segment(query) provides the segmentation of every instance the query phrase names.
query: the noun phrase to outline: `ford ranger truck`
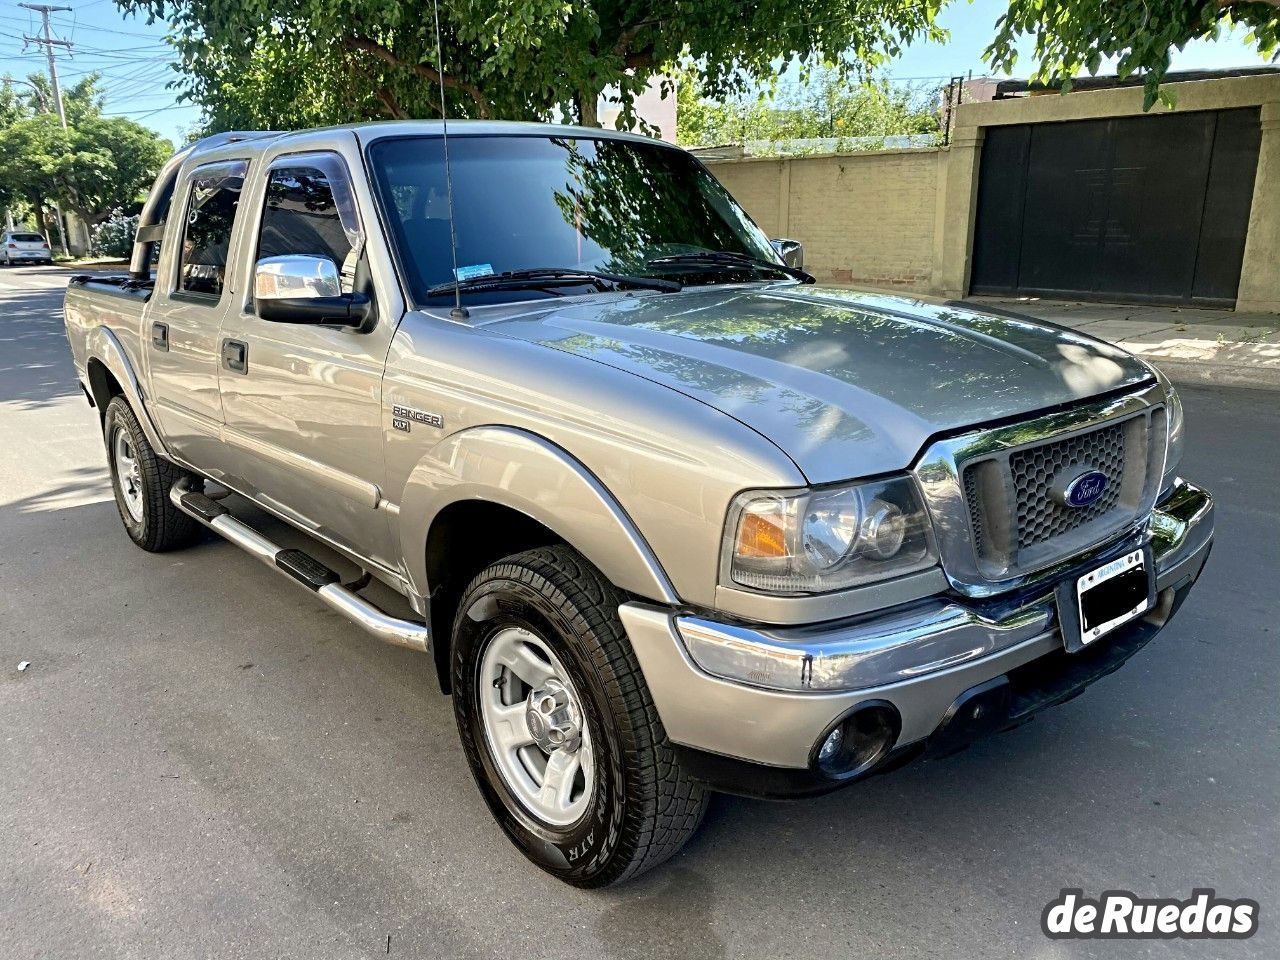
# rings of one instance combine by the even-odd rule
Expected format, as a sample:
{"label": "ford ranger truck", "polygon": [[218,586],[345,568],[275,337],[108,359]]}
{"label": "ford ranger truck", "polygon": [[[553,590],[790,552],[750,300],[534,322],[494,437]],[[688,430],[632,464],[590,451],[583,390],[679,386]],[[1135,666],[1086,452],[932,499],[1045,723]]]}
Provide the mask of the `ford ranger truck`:
{"label": "ford ranger truck", "polygon": [[[528,859],[567,883],[593,888],[628,879],[672,856],[698,827],[711,790],[778,799],[819,794],[1023,722],[1117,668],[1153,638],[1183,604],[1211,549],[1211,496],[1178,476],[1185,429],[1179,396],[1160,372],[1116,347],[1054,325],[913,299],[815,286],[796,241],[769,239],[697,159],[670,144],[596,129],[484,122],[391,122],[297,132],[222,133],[186,148],[164,166],[143,210],[128,276],[77,276],[68,287],[64,318],[79,377],[101,420],[116,502],[127,534],[148,552],[191,547],[212,529],[377,638],[427,653],[453,703],[463,752],[493,816]],[[265,510],[328,549],[284,547],[253,522]],[[398,614],[371,598],[371,577],[407,598]]]}

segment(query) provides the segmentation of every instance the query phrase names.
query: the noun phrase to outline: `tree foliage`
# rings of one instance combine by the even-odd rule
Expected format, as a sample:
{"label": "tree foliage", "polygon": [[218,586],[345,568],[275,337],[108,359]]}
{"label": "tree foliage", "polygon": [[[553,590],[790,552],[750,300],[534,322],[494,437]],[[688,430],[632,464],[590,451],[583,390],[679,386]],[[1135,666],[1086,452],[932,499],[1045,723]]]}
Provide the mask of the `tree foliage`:
{"label": "tree foliage", "polygon": [[1280,0],[1055,0],[1010,0],[1008,11],[997,20],[997,35],[985,55],[995,69],[1012,72],[1017,64],[1016,42],[1023,36],[1035,37],[1034,66],[1030,78],[1070,91],[1072,78],[1086,72],[1097,74],[1104,60],[1114,59],[1119,77],[1144,76],[1146,110],[1161,97],[1160,84],[1169,67],[1171,51],[1194,39],[1215,40],[1226,26],[1244,25],[1261,55],[1274,58],[1280,50]]}
{"label": "tree foliage", "polygon": [[[293,128],[374,118],[439,117],[441,82],[451,116],[544,119],[554,111],[589,124],[596,122],[597,97],[608,88],[621,101],[623,125],[634,124],[633,99],[653,78],[677,63],[695,62],[702,95],[719,100],[741,100],[793,62],[864,76],[914,38],[943,39],[934,19],[944,0],[779,0],[444,0],[439,3],[443,62],[437,60],[432,3],[418,0],[116,0],[122,9],[171,22],[183,69],[176,85],[206,112],[206,130],[245,127]],[[1022,37],[1036,38],[1032,78],[1069,89],[1072,77],[1115,59],[1119,74],[1145,76],[1148,108],[1154,102],[1172,50],[1196,38],[1213,38],[1226,25],[1244,24],[1262,54],[1275,55],[1280,24],[1280,0],[1013,0],[997,22],[986,57],[997,71],[1017,70],[1017,44]]]}
{"label": "tree foliage", "polygon": [[937,134],[940,90],[935,86],[892,84],[882,78],[858,80],[831,70],[816,71],[807,83],[792,84],[771,95],[740,96],[725,100],[708,99],[694,69],[682,72],[678,77],[677,139],[685,146],[706,146],[764,141],[770,143],[811,139],[836,140],[838,149],[876,146],[889,136]]}
{"label": "tree foliage", "polygon": [[128,259],[132,251],[139,221],[139,214],[127,215],[117,209],[94,228],[92,236],[93,249],[102,255]]}
{"label": "tree foliage", "polygon": [[599,0],[440,0],[443,63],[437,62],[432,4],[418,0],[136,0],[116,0],[122,8],[172,22],[183,69],[185,95],[206,108],[209,128],[264,127],[288,128],[361,119],[440,116],[442,80],[450,116],[539,120],[557,108],[583,123],[596,123],[598,97],[608,88],[617,93],[625,124],[634,121],[633,97],[679,58],[697,61],[706,93],[719,97],[734,96],[777,74],[778,63],[829,64],[842,71],[868,69],[914,38],[940,36],[933,19],[941,0],[811,0],[801,8],[788,0]]}
{"label": "tree foliage", "polygon": [[41,75],[33,75],[30,80],[36,91],[0,101],[0,167],[5,173],[0,201],[11,207],[23,202],[40,211],[52,200],[75,212],[90,227],[106,219],[116,209],[135,206],[172,150],[172,146],[152,131],[129,119],[102,115],[103,99],[92,74],[65,92],[64,103],[69,127],[63,129],[57,116],[44,108],[52,104],[52,95]]}

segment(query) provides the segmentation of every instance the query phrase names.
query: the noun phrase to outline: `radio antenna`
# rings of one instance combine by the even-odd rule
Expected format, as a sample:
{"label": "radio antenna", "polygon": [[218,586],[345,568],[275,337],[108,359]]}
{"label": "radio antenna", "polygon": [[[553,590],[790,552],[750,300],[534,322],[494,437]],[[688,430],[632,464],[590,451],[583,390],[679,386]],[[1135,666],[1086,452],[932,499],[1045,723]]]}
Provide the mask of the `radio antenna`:
{"label": "radio antenna", "polygon": [[446,186],[447,205],[449,221],[451,254],[454,279],[455,304],[450,316],[456,320],[464,320],[470,315],[461,302],[461,290],[459,285],[457,239],[454,211],[454,202],[448,142],[448,124],[439,9],[439,0],[433,0],[433,8],[435,35],[437,51],[437,71],[439,79],[440,105],[443,131],[442,135]]}

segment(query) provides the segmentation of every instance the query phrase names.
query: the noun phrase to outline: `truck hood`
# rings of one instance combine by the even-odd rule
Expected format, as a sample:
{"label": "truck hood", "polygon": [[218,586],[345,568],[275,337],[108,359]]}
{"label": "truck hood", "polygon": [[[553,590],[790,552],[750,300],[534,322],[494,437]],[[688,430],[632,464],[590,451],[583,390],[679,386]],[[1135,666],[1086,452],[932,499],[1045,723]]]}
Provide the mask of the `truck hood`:
{"label": "truck hood", "polygon": [[678,294],[580,300],[559,308],[486,324],[486,329],[585,357],[657,382],[723,411],[773,441],[794,460],[811,484],[905,469],[934,435],[1069,403],[1150,379],[1152,373],[1134,357],[1104,342],[1052,325],[891,296],[791,285],[691,289]]}

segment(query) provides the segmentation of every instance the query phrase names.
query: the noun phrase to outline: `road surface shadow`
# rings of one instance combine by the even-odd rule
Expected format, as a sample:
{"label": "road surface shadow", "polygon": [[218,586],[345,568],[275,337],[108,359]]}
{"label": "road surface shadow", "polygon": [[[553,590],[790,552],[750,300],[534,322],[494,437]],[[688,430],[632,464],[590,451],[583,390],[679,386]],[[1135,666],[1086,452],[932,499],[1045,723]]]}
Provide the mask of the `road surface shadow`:
{"label": "road surface shadow", "polygon": [[0,300],[4,308],[0,313],[0,403],[18,403],[22,409],[36,409],[56,399],[80,392],[60,310],[55,308],[61,293],[49,290],[5,289]]}

